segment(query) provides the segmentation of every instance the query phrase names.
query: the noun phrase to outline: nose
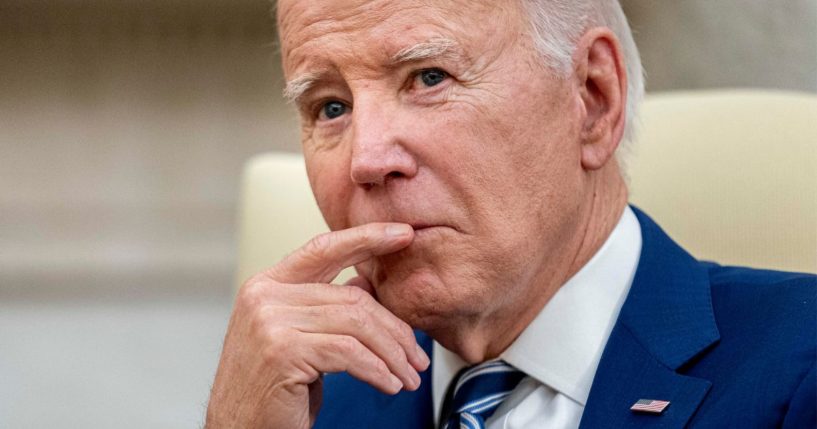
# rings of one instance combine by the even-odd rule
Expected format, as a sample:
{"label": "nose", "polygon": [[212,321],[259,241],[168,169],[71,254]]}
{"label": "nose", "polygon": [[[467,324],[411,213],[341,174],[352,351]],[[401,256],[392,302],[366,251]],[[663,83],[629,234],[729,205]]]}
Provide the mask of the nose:
{"label": "nose", "polygon": [[390,180],[414,177],[417,173],[418,168],[416,159],[407,148],[403,132],[409,129],[395,118],[394,110],[385,105],[371,100],[366,106],[362,106],[360,101],[356,104],[352,114],[353,126],[351,168],[351,178],[354,183],[366,189],[386,185]]}

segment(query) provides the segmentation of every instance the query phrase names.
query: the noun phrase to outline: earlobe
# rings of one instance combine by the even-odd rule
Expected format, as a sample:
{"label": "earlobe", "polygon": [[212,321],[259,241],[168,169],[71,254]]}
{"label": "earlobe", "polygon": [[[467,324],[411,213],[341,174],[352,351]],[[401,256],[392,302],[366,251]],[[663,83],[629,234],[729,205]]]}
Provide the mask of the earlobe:
{"label": "earlobe", "polygon": [[581,132],[582,150],[582,166],[588,170],[596,170],[602,168],[612,157],[623,135],[624,130],[627,80],[622,52],[618,40],[609,28],[594,28],[586,32],[579,42],[574,60],[576,76],[578,80],[580,97],[584,113]]}

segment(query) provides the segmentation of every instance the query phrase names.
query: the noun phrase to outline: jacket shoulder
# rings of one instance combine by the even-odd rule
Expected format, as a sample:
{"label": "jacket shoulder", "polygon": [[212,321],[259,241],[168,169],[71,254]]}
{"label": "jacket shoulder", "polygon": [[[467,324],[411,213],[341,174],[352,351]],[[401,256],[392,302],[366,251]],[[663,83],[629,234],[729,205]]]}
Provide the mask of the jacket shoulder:
{"label": "jacket shoulder", "polygon": [[[810,274],[763,270],[740,267],[724,267],[707,263],[710,280],[713,311],[721,338],[714,347],[681,370],[688,375],[703,377],[712,381],[712,389],[705,404],[698,412],[693,422],[713,421],[734,422],[738,420],[748,423],[779,426],[783,420],[788,424],[813,421],[814,389],[803,388],[814,384],[814,369],[817,358],[817,276]],[[742,408],[740,415],[726,415],[723,410]]]}
{"label": "jacket shoulder", "polygon": [[[777,334],[808,327],[807,331],[815,331],[817,316],[817,277],[813,274],[778,271],[708,264],[713,306],[719,326],[733,319],[749,324],[746,327],[762,328],[764,324],[770,330],[773,326]],[[812,336],[812,344],[817,336]]]}
{"label": "jacket shoulder", "polygon": [[761,286],[774,286],[780,284],[784,284],[799,288],[800,291],[806,292],[810,289],[813,294],[817,285],[817,275],[809,273],[792,272],[753,268],[737,266],[723,266],[710,262],[704,261],[700,263],[708,268],[711,282],[714,285],[745,284],[749,284]]}

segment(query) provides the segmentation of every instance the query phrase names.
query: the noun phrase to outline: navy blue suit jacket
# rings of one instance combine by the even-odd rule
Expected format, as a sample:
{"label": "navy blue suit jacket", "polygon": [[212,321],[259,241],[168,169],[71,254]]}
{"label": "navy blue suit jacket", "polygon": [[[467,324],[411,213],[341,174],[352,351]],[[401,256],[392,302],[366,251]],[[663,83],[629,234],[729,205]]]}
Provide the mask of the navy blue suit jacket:
{"label": "navy blue suit jacket", "polygon": [[[646,215],[634,208],[641,226],[643,241],[641,256],[632,286],[604,350],[580,424],[580,428],[817,428],[817,380],[815,373],[817,330],[817,276],[721,266],[696,260],[677,245]],[[402,392],[394,396],[385,395],[345,374],[326,375],[323,404],[315,428],[433,428],[430,370],[422,374],[422,386],[417,392]],[[635,414],[628,409],[639,399],[669,400],[672,404],[660,415]],[[431,339],[418,331],[418,341],[431,356]]]}

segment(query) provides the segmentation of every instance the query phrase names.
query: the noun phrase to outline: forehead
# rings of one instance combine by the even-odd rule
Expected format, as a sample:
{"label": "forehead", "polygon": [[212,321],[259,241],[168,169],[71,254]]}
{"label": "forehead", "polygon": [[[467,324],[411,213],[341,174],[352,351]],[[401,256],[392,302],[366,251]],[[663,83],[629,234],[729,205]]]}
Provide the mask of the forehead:
{"label": "forehead", "polygon": [[[446,1],[406,0],[283,0],[278,3],[278,21],[284,70],[287,75],[307,63],[316,66],[315,62],[340,60],[362,65],[368,62],[379,63],[385,58],[391,58],[409,45],[439,38],[453,40],[466,49],[475,48],[485,39],[496,35],[498,31],[516,31],[512,26],[518,14],[515,0],[450,0]],[[490,23],[490,29],[486,28],[486,23]],[[323,64],[329,67],[336,64]]]}

